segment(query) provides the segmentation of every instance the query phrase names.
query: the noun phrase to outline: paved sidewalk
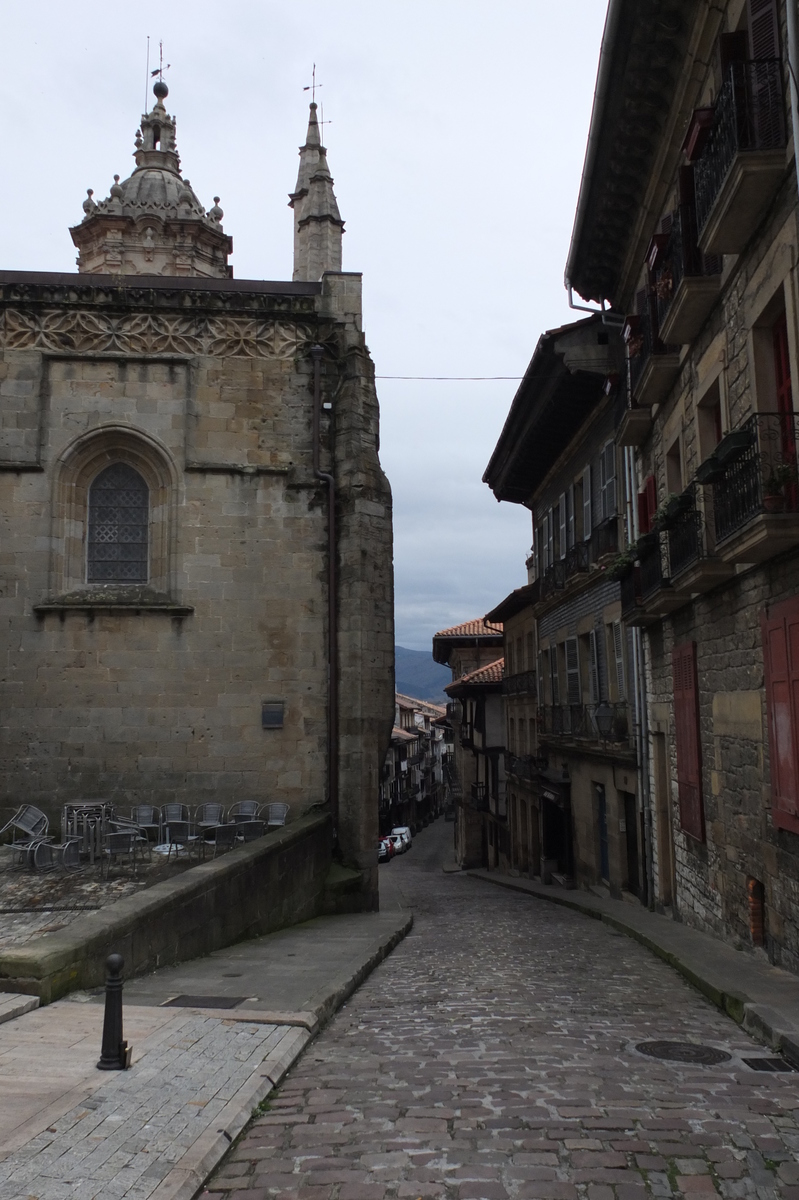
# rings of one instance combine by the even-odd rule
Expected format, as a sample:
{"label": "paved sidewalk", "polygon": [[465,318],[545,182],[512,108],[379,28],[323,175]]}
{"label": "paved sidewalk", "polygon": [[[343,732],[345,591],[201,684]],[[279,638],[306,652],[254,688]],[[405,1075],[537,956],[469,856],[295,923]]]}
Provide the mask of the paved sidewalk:
{"label": "paved sidewalk", "polygon": [[[0,1024],[0,1200],[93,1200],[97,1197],[131,1200],[188,1200],[316,1032],[407,931],[412,921],[406,911],[394,912],[321,918],[131,982],[125,986],[124,1035],[133,1045],[133,1066],[127,1073],[97,1071],[103,1015],[102,995],[77,994],[47,1007],[25,1012],[31,998],[4,998],[3,1012],[20,1014]],[[163,1007],[178,996],[188,996],[191,1007]]]}
{"label": "paved sidewalk", "polygon": [[555,885],[544,885],[525,878],[479,869],[466,872],[470,876],[564,906],[598,919],[636,939],[676,969],[714,1003],[751,1033],[785,1056],[799,1068],[799,977],[770,964],[762,951],[740,951],[712,936],[627,901],[601,898],[589,892],[565,890]]}

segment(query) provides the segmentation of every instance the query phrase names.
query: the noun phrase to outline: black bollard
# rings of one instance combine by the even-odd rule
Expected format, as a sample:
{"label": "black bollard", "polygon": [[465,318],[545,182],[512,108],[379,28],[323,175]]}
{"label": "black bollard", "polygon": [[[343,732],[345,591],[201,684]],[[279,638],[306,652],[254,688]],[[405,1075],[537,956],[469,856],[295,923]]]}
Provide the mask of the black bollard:
{"label": "black bollard", "polygon": [[107,974],[101,1057],[97,1064],[97,1068],[103,1070],[125,1070],[130,1064],[131,1050],[123,1039],[122,981],[121,974],[124,963],[122,956],[118,954],[111,954],[107,960]]}

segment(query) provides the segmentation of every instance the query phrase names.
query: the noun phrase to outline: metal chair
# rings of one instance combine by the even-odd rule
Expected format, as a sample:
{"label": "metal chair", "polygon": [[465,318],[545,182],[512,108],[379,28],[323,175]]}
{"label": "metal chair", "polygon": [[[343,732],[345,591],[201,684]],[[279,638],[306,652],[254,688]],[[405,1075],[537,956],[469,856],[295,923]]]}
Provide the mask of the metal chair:
{"label": "metal chair", "polygon": [[161,818],[160,811],[156,806],[144,804],[132,807],[130,817],[131,822],[144,832],[149,839],[152,832],[154,840],[159,835],[161,826]]}
{"label": "metal chair", "polygon": [[271,828],[285,825],[287,815],[290,807],[287,803],[271,803],[266,806],[267,818],[267,826]]}
{"label": "metal chair", "polygon": [[238,831],[242,836],[245,844],[263,836],[266,830],[266,823],[262,820],[245,820],[239,824]]}
{"label": "metal chair", "polygon": [[224,805],[213,802],[208,802],[199,806],[195,809],[194,820],[195,827],[199,829],[208,829],[224,824]]}
{"label": "metal chair", "polygon": [[240,801],[229,810],[228,820],[232,822],[238,822],[254,820],[258,818],[261,810],[261,806],[258,802],[252,801]]}
{"label": "metal chair", "polygon": [[106,836],[102,850],[102,870],[104,878],[108,879],[112,862],[118,863],[120,859],[127,858],[133,865],[133,874],[136,875],[136,856],[138,837],[136,829],[128,829],[119,831],[109,832]]}
{"label": "metal chair", "polygon": [[64,870],[77,870],[80,866],[80,844],[78,838],[70,838],[65,842],[57,845],[44,841],[38,842],[32,852],[34,870],[47,871],[52,870],[59,866]]}
{"label": "metal chair", "polygon": [[206,830],[202,843],[204,856],[206,848],[212,844],[214,848],[213,859],[220,852],[234,848],[238,830],[236,824],[221,824]]}
{"label": "metal chair", "polygon": [[161,806],[160,813],[161,820],[159,840],[163,841],[166,828],[170,822],[189,822],[190,818],[189,810],[187,805],[180,803],[168,803]]}
{"label": "metal chair", "polygon": [[36,848],[41,842],[52,841],[52,837],[48,835],[49,819],[43,812],[34,806],[25,804],[21,806],[0,830],[0,835],[12,830],[11,842],[5,844],[12,854],[12,863],[16,866],[33,866],[33,858]]}
{"label": "metal chair", "polygon": [[152,850],[150,841],[146,829],[131,819],[119,817],[110,822],[113,830],[125,832],[130,831],[135,833],[138,847],[142,850],[147,849],[148,861],[152,861]]}
{"label": "metal chair", "polygon": [[168,863],[174,846],[177,860],[181,850],[185,850],[189,858],[197,840],[197,836],[193,832],[189,821],[171,820],[165,828],[165,841],[168,845],[167,861]]}

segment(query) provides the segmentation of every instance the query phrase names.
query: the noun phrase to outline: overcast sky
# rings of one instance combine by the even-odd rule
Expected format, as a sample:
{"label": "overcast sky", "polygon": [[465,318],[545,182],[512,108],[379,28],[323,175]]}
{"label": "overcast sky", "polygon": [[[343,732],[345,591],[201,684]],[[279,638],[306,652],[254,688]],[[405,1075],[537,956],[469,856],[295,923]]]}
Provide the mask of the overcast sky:
{"label": "overcast sky", "polygon": [[[0,267],[15,270],[75,271],[75,252],[67,228],[80,220],[87,186],[105,198],[115,175],[131,173],[134,135],[145,100],[146,37],[155,61],[162,38],[183,170],[206,208],[220,194],[236,278],[291,279],[292,227],[286,199],[296,180],[297,148],[304,140],[312,65],[316,61],[330,165],[345,226],[344,269],[364,271],[365,330],[378,376],[521,376],[542,331],[571,319],[562,283],[589,121],[606,0],[209,0],[165,0],[160,4],[67,5],[61,0],[0,0],[3,33],[2,108],[2,191],[5,216],[0,226]],[[397,642],[427,650],[435,630],[483,614],[526,578],[524,565],[531,539],[529,513],[515,505],[497,504],[481,478],[515,392],[515,382],[384,381],[378,383],[382,415],[381,458],[394,492]]]}

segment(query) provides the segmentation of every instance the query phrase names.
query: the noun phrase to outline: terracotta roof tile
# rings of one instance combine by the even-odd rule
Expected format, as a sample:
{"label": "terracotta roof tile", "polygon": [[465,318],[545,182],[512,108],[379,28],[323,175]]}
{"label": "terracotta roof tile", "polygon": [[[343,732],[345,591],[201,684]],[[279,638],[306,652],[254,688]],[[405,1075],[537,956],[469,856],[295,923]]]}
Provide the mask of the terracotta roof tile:
{"label": "terracotta roof tile", "polygon": [[502,636],[502,625],[487,625],[484,619],[480,618],[463,623],[440,631],[433,635],[437,638],[453,637]]}
{"label": "terracotta roof tile", "polygon": [[504,657],[460,677],[444,689],[449,694],[451,690],[463,686],[475,686],[493,684],[501,682],[504,676]]}

